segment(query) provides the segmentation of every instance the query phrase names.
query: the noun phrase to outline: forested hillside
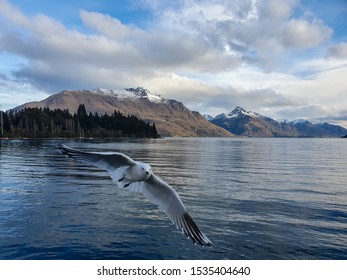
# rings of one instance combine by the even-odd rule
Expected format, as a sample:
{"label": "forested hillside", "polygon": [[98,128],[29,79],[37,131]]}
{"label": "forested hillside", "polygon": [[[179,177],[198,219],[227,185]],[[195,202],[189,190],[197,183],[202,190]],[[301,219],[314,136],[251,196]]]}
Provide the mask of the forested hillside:
{"label": "forested hillside", "polygon": [[68,109],[63,110],[59,109],[51,110],[48,108],[26,108],[15,112],[3,113],[4,136],[12,138],[57,138],[62,137],[66,138],[87,137],[107,138],[128,137],[148,137],[157,138],[158,134],[154,123],[150,124],[134,116],[125,116],[119,112],[115,111],[112,115],[104,114],[103,115],[87,113],[83,104],[78,107],[77,113],[71,114]]}

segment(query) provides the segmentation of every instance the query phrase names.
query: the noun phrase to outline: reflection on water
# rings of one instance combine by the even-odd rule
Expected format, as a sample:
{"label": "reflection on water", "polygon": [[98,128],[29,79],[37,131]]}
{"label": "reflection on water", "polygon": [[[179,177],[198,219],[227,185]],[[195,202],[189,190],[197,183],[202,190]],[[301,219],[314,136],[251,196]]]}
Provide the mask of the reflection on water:
{"label": "reflection on water", "polygon": [[211,248],[202,248],[194,245],[177,231],[166,216],[139,194],[126,192],[116,188],[106,172],[74,161],[59,154],[53,140],[21,141],[0,141],[0,259],[347,259],[347,191],[345,185],[347,180],[346,165],[347,151],[344,139],[260,139],[188,138],[165,138],[152,140],[120,140],[116,142],[81,142],[65,141],[69,145],[80,149],[123,152],[135,159],[150,163],[155,173],[176,189],[194,219],[215,245]]}

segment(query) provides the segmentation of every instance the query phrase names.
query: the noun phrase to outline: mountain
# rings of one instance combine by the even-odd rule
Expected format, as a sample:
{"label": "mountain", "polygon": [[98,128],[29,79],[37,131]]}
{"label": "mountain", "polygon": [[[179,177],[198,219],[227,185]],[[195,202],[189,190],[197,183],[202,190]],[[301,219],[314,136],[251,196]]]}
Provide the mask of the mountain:
{"label": "mountain", "polygon": [[290,125],[297,130],[300,136],[303,137],[341,137],[347,133],[347,129],[344,128],[338,125],[328,123],[324,122],[308,122],[310,121],[299,119],[301,120],[287,121],[282,122]]}
{"label": "mountain", "polygon": [[92,90],[66,90],[50,96],[42,101],[26,103],[13,109],[14,111],[23,109],[24,108],[47,107],[52,110],[57,109],[68,109],[70,113],[75,113],[80,104],[84,104],[87,112],[102,114],[106,113],[111,114],[116,110],[125,115],[134,115],[148,122],[154,122],[158,132],[161,136],[232,136],[231,133],[209,122],[197,112],[191,111],[180,102],[175,100],[165,98],[140,87],[120,90],[101,89],[99,88]]}
{"label": "mountain", "polygon": [[340,137],[347,134],[347,129],[340,126],[327,123],[311,122],[306,120],[286,121],[280,122],[252,111],[248,111],[240,107],[236,107],[234,110],[227,114],[222,114],[218,115],[214,118],[210,119],[210,122],[219,126],[227,130],[236,135],[254,137]]}
{"label": "mountain", "polygon": [[268,117],[263,116],[257,113],[251,111],[247,111],[240,107],[236,107],[234,110],[227,114],[221,114],[209,121],[237,135],[245,136],[258,137],[294,137],[299,136],[296,131],[289,125],[284,124],[277,121]]}

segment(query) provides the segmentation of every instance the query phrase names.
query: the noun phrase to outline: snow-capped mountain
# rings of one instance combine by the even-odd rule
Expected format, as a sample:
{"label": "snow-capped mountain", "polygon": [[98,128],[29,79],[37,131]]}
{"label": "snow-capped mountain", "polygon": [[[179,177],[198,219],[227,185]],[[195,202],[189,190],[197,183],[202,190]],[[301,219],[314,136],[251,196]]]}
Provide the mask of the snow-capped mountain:
{"label": "snow-capped mountain", "polygon": [[160,95],[152,93],[144,88],[138,87],[119,90],[103,89],[98,88],[93,90],[66,90],[50,96],[44,100],[37,102],[32,102],[24,104],[13,109],[14,111],[19,110],[29,107],[47,107],[52,110],[57,109],[68,109],[70,113],[75,113],[80,104],[84,104],[87,112],[102,114],[112,114],[115,110],[120,112],[125,115],[134,115],[142,119],[151,123],[155,123],[158,133],[162,136],[232,136],[231,133],[209,122],[197,112],[192,112],[180,102],[172,99],[166,99]]}
{"label": "snow-capped mountain", "polygon": [[218,115],[210,120],[209,121],[237,135],[253,137],[340,137],[347,134],[347,129],[340,126],[326,123],[314,122],[310,122],[306,120],[282,121],[278,121],[255,112],[248,111],[240,107],[237,107],[227,114],[223,113]]}
{"label": "snow-capped mountain", "polygon": [[257,113],[251,111],[247,111],[241,107],[236,107],[235,109],[227,114],[223,113],[219,115],[216,116],[215,119],[224,119],[241,118],[247,116],[252,117],[259,118],[257,117],[262,118],[263,116]]}
{"label": "snow-capped mountain", "polygon": [[236,107],[235,109],[230,112],[226,114],[225,113],[217,115],[211,122],[237,135],[245,136],[260,137],[282,137],[297,136],[293,130],[289,127],[283,127],[282,124],[275,120],[268,117],[263,116],[258,113],[246,110],[240,107]]}
{"label": "snow-capped mountain", "polygon": [[105,89],[97,88],[90,91],[97,94],[103,94],[111,96],[116,97],[119,99],[134,99],[132,100],[141,99],[148,99],[149,101],[158,103],[167,101],[164,97],[158,94],[151,93],[150,91],[141,87],[136,87],[138,88],[128,88],[119,90]]}

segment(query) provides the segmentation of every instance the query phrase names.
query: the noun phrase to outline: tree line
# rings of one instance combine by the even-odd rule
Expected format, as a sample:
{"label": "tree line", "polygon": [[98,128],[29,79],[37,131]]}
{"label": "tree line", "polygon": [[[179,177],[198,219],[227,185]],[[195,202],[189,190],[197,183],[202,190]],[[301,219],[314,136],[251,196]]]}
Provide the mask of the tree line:
{"label": "tree line", "polygon": [[84,137],[88,138],[92,137],[99,138],[137,137],[144,137],[157,138],[158,134],[154,123],[152,124],[146,122],[133,115],[126,116],[118,111],[114,111],[113,115],[94,113],[87,113],[84,104],[80,104],[76,113],[71,114],[67,108],[63,110],[59,109],[50,110],[49,108],[27,108],[17,111],[3,112],[3,124],[4,136],[12,138],[73,138]]}

